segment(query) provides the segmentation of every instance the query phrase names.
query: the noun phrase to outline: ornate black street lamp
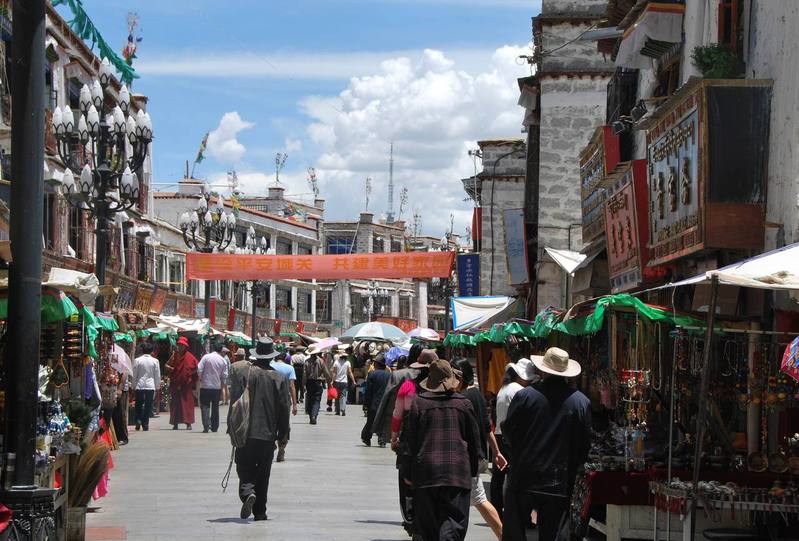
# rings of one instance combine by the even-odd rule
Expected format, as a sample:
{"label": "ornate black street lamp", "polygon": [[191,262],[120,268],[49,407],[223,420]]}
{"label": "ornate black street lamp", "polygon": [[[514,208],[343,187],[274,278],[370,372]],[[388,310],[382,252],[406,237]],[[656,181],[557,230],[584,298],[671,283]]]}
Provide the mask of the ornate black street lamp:
{"label": "ornate black street lamp", "polygon": [[[79,104],[79,117],[76,124],[75,114],[69,106],[56,107],[53,113],[52,122],[59,155],[65,167],[62,183],[67,200],[75,207],[87,211],[97,219],[95,273],[101,285],[105,283],[107,251],[107,239],[111,215],[130,209],[138,203],[140,190],[137,174],[145,161],[153,135],[150,116],[141,109],[134,116],[130,106],[130,95],[126,86],[122,84],[116,104],[109,103],[105,96],[113,74],[109,61],[104,58],[101,63],[98,77],[90,86],[84,85],[80,91]],[[104,310],[103,296],[97,296],[96,310]]]}
{"label": "ornate black street lamp", "polygon": [[[226,250],[233,240],[236,221],[234,214],[224,212],[224,199],[220,194],[217,198],[216,203],[212,208],[209,204],[212,195],[208,184],[204,183],[201,194],[198,199],[195,209],[185,212],[180,216],[179,225],[182,232],[184,242],[189,249],[199,252],[206,253],[221,252]],[[204,310],[206,318],[210,319],[210,287],[206,281],[204,294],[205,303]]]}
{"label": "ornate black street lamp", "polygon": [[367,303],[364,307],[364,311],[368,317],[368,321],[371,322],[375,314],[383,315],[385,308],[382,302],[377,306],[379,300],[390,295],[391,291],[388,289],[379,287],[379,283],[375,280],[370,280],[367,284],[367,288],[363,295],[367,298]]}

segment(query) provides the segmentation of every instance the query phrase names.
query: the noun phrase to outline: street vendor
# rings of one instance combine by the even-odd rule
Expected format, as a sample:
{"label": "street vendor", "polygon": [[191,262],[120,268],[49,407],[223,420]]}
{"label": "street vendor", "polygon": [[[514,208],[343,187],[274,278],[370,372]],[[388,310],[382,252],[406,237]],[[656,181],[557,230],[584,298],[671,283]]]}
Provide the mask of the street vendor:
{"label": "street vendor", "polygon": [[166,367],[170,377],[169,388],[171,397],[170,410],[170,422],[174,430],[178,430],[178,424],[186,423],[187,430],[191,430],[194,422],[195,410],[194,392],[198,379],[198,361],[194,355],[188,351],[189,342],[186,337],[181,337],[177,340],[176,349]]}

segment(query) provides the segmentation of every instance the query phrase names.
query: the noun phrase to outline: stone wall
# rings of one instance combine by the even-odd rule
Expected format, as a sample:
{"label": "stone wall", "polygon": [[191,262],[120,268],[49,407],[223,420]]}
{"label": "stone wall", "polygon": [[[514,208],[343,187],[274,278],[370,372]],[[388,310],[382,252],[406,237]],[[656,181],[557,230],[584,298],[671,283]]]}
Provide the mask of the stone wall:
{"label": "stone wall", "polygon": [[799,70],[795,69],[799,61],[799,34],[795,31],[799,26],[799,2],[756,2],[751,16],[752,36],[746,74],[748,78],[773,79],[769,144],[767,199],[767,221],[783,225],[784,239],[778,229],[767,230],[766,249],[771,249],[783,243],[790,244],[799,241],[799,154],[796,150],[799,144],[799,135],[796,124],[799,113],[799,97],[796,92],[799,87]]}
{"label": "stone wall", "polygon": [[541,81],[540,168],[539,191],[538,234],[539,255],[538,278],[538,310],[549,305],[564,306],[568,300],[564,298],[562,270],[554,264],[542,258],[543,247],[577,250],[582,249],[581,226],[581,208],[579,174],[579,154],[588,142],[595,128],[604,122],[608,77],[602,76],[571,78],[563,76],[556,78],[547,77]]}
{"label": "stone wall", "polygon": [[[524,175],[500,180],[483,180],[482,242],[480,256],[480,285],[481,295],[517,295],[516,289],[509,284],[508,279],[503,213],[503,209],[513,209],[522,207],[524,199]],[[492,214],[491,196],[492,189],[494,193]],[[492,258],[493,260],[493,276],[492,273]]]}

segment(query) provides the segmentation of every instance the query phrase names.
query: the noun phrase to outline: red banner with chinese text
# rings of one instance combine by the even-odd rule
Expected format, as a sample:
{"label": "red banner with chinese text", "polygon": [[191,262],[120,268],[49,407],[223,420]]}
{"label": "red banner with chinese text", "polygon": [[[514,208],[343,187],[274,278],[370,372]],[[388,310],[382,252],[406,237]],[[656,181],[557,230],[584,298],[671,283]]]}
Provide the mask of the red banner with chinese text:
{"label": "red banner with chinese text", "polygon": [[187,279],[217,280],[263,280],[286,279],[420,278],[449,277],[454,263],[455,251],[445,252],[417,252],[329,255],[264,255],[187,253],[186,258],[186,269]]}

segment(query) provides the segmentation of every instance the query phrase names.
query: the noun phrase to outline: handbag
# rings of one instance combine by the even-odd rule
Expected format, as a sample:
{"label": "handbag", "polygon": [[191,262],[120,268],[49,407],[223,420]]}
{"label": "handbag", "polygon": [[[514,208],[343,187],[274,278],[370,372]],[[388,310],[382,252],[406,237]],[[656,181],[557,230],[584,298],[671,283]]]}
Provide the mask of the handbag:
{"label": "handbag", "polygon": [[338,390],[335,386],[331,385],[328,388],[327,392],[327,396],[328,400],[333,400],[337,399],[339,394]]}
{"label": "handbag", "polygon": [[241,448],[245,446],[247,441],[249,429],[250,415],[250,403],[249,380],[252,367],[252,362],[249,365],[244,389],[241,396],[230,406],[228,418],[228,432],[231,444],[235,448]]}

